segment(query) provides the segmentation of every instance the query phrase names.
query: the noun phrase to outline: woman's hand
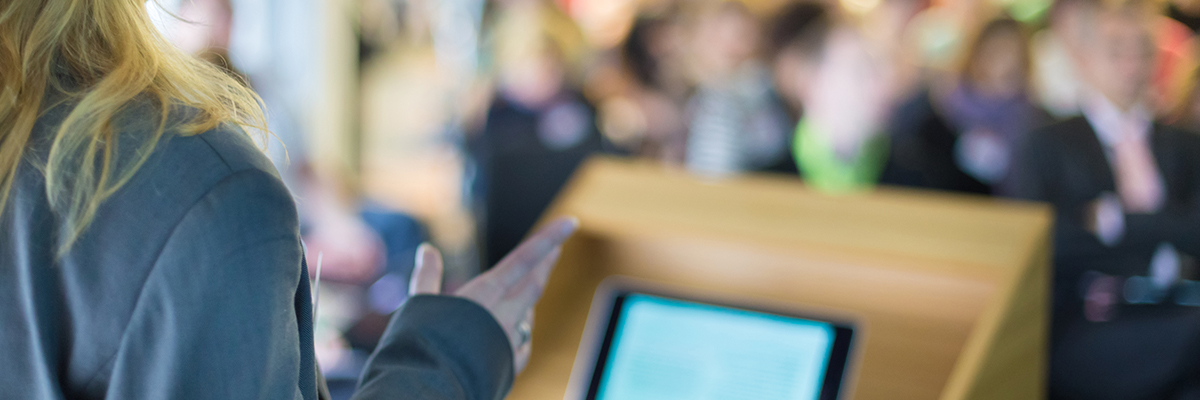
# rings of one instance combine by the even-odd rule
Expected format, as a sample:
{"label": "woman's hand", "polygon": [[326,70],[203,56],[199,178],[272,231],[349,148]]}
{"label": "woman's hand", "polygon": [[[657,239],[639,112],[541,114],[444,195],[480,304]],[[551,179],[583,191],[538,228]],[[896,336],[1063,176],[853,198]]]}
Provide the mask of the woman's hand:
{"label": "woman's hand", "polygon": [[[562,243],[574,233],[579,224],[576,218],[559,218],[547,225],[525,241],[490,270],[473,279],[454,294],[474,301],[489,311],[506,333],[513,351],[515,372],[519,375],[529,360],[531,345],[529,336],[533,321],[533,307],[541,296],[550,273],[559,258]],[[424,244],[418,250],[416,263],[410,285],[410,294],[440,294],[443,266],[441,255],[432,245]]]}

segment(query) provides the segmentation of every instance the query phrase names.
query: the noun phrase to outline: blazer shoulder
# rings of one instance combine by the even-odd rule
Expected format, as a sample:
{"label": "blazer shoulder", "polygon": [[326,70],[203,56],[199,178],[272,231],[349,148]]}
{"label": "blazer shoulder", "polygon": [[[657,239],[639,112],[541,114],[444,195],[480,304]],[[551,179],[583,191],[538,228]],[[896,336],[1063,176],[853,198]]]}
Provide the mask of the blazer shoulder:
{"label": "blazer shoulder", "polygon": [[[164,234],[168,233],[185,213],[213,191],[235,178],[239,182],[251,176],[263,190],[269,190],[271,198],[291,200],[292,196],[279,179],[278,174],[266,156],[256,148],[252,140],[236,125],[224,123],[211,130],[197,134],[186,135],[172,129],[165,132],[133,177],[112,197],[106,201],[96,222],[111,222],[111,228],[135,225]],[[137,129],[128,129],[121,134],[141,135]],[[121,152],[132,151],[131,147],[123,147]],[[245,206],[255,208],[256,203]]]}
{"label": "blazer shoulder", "polygon": [[166,132],[163,139],[166,143],[156,150],[171,158],[180,157],[187,159],[206,159],[223,165],[229,174],[245,170],[256,169],[278,177],[278,173],[273,165],[251,137],[244,129],[234,123],[224,122],[212,129],[196,134],[186,135],[175,132]]}
{"label": "blazer shoulder", "polygon": [[[136,171],[101,207],[94,220],[98,226],[150,225],[145,228],[170,229],[170,223],[223,181],[239,172],[252,171],[263,180],[279,180],[279,174],[264,153],[258,149],[251,137],[238,125],[227,122],[218,124],[212,129],[196,134],[184,134],[177,126],[195,116],[198,110],[182,106],[172,109],[163,124],[161,107],[152,102],[142,99],[134,102],[113,120],[115,160],[117,167],[128,167],[137,162]],[[57,127],[71,110],[70,104],[63,104],[49,111],[37,122],[29,156],[31,160],[46,160]],[[290,198],[287,188],[281,184],[269,186],[278,194]],[[155,130],[165,128],[161,135],[156,135]],[[167,224],[158,227],[157,222]]]}
{"label": "blazer shoulder", "polygon": [[[139,171],[139,175],[144,173],[147,179],[156,183],[157,188],[172,187],[186,191],[196,190],[202,194],[223,180],[241,172],[258,171],[276,180],[280,179],[279,174],[271,162],[244,130],[236,124],[225,122],[212,129],[196,134],[185,135],[175,131],[165,132],[153,154],[142,167],[146,171]],[[191,189],[181,188],[191,185]]]}
{"label": "blazer shoulder", "polygon": [[246,131],[239,126],[226,122],[214,129],[200,134],[196,136],[205,143],[212,152],[224,162],[231,172],[235,172],[252,169],[260,170],[276,177],[280,176],[275,167]]}

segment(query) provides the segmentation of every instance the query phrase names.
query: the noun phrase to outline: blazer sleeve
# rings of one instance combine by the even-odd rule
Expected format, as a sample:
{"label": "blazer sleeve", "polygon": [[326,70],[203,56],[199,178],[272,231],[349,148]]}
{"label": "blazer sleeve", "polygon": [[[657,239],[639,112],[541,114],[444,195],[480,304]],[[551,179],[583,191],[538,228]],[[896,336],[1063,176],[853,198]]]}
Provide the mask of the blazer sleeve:
{"label": "blazer sleeve", "polygon": [[295,300],[301,277],[302,250],[299,242],[297,215],[289,193],[276,178],[259,169],[233,173],[217,184],[187,212],[175,228],[147,278],[110,368],[110,379],[106,399],[315,399],[316,376],[301,376],[313,369],[303,367]]}
{"label": "blazer sleeve", "polygon": [[354,399],[361,400],[403,399],[422,400],[500,400],[507,395],[514,377],[512,351],[504,332],[487,310],[467,299],[447,296],[418,295],[413,297],[394,315],[377,349],[368,361]]}

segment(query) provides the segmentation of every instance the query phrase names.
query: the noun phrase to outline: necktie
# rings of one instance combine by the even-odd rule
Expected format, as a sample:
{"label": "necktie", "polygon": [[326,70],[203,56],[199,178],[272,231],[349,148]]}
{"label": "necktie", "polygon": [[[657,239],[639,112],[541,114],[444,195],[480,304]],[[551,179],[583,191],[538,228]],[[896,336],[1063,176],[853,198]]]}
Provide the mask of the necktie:
{"label": "necktie", "polygon": [[1165,198],[1165,190],[1147,137],[1138,133],[1137,123],[1125,123],[1122,132],[1122,137],[1113,147],[1113,154],[1115,163],[1116,187],[1126,211],[1132,213],[1152,213],[1158,211],[1161,207]]}

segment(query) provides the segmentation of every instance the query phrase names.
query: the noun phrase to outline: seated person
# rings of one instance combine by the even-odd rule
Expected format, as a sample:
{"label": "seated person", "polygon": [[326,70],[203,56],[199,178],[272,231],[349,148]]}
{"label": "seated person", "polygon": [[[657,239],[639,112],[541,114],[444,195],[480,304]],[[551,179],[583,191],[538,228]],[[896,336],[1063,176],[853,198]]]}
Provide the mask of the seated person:
{"label": "seated person", "polygon": [[980,31],[969,49],[955,81],[935,99],[939,109],[957,133],[953,154],[957,166],[972,177],[990,186],[992,194],[1004,195],[1012,193],[1011,155],[1015,147],[1024,140],[1030,130],[1049,122],[1049,115],[1033,104],[1030,92],[1030,57],[1028,40],[1020,23],[1008,18],[998,18],[987,23]]}
{"label": "seated person", "polygon": [[[1200,136],[1155,123],[1151,96],[1154,55],[1149,24],[1154,13],[1143,4],[1133,1],[1119,4],[1090,3],[1082,10],[1086,28],[1083,73],[1091,89],[1082,102],[1084,115],[1035,131],[1022,151],[1015,178],[1016,193],[1024,198],[1048,202],[1055,207],[1054,309],[1050,386],[1052,397],[1102,399],[1156,398],[1169,399],[1200,395],[1196,373],[1200,356],[1200,309],[1171,305],[1170,289],[1180,278],[1179,262],[1160,262],[1180,258],[1177,253],[1200,255]],[[1132,282],[1153,282],[1152,291],[1163,294],[1160,305],[1118,305],[1123,302],[1142,303],[1143,299],[1130,299]],[[1149,279],[1132,279],[1142,275],[1149,275]]]}
{"label": "seated person", "polygon": [[697,2],[695,15],[687,26],[688,37],[687,46],[692,78],[696,85],[695,92],[688,101],[686,114],[688,131],[684,164],[689,171],[711,177],[721,177],[767,169],[785,159],[788,125],[782,109],[772,102],[769,94],[770,76],[755,57],[761,40],[757,27],[758,21],[742,3],[734,1],[711,2]]}
{"label": "seated person", "polygon": [[891,145],[884,126],[885,118],[890,109],[891,80],[887,69],[872,45],[856,28],[848,24],[838,24],[828,28],[819,44],[813,50],[816,56],[812,66],[811,79],[797,89],[805,112],[796,127],[793,142],[793,154],[802,177],[810,186],[828,193],[843,193],[867,190],[880,183],[891,183]]}
{"label": "seated person", "polygon": [[620,45],[619,70],[624,78],[624,84],[616,84],[600,79],[593,80],[592,85],[603,85],[604,89],[614,91],[604,99],[603,122],[605,136],[620,142],[619,138],[625,137],[627,141],[636,142],[635,156],[659,161],[671,165],[681,165],[685,156],[687,135],[684,107],[691,87],[684,68],[682,24],[673,6],[652,14],[642,15],[636,18],[625,41]]}
{"label": "seated person", "polygon": [[601,134],[597,126],[595,108],[573,83],[572,74],[583,39],[569,18],[548,5],[520,4],[506,9],[495,29],[497,76],[497,92],[488,110],[482,131],[472,138],[469,147],[475,162],[479,166],[475,192],[482,209],[479,231],[482,235],[484,266],[492,266],[520,243],[576,169],[588,156],[604,151],[616,151]]}

